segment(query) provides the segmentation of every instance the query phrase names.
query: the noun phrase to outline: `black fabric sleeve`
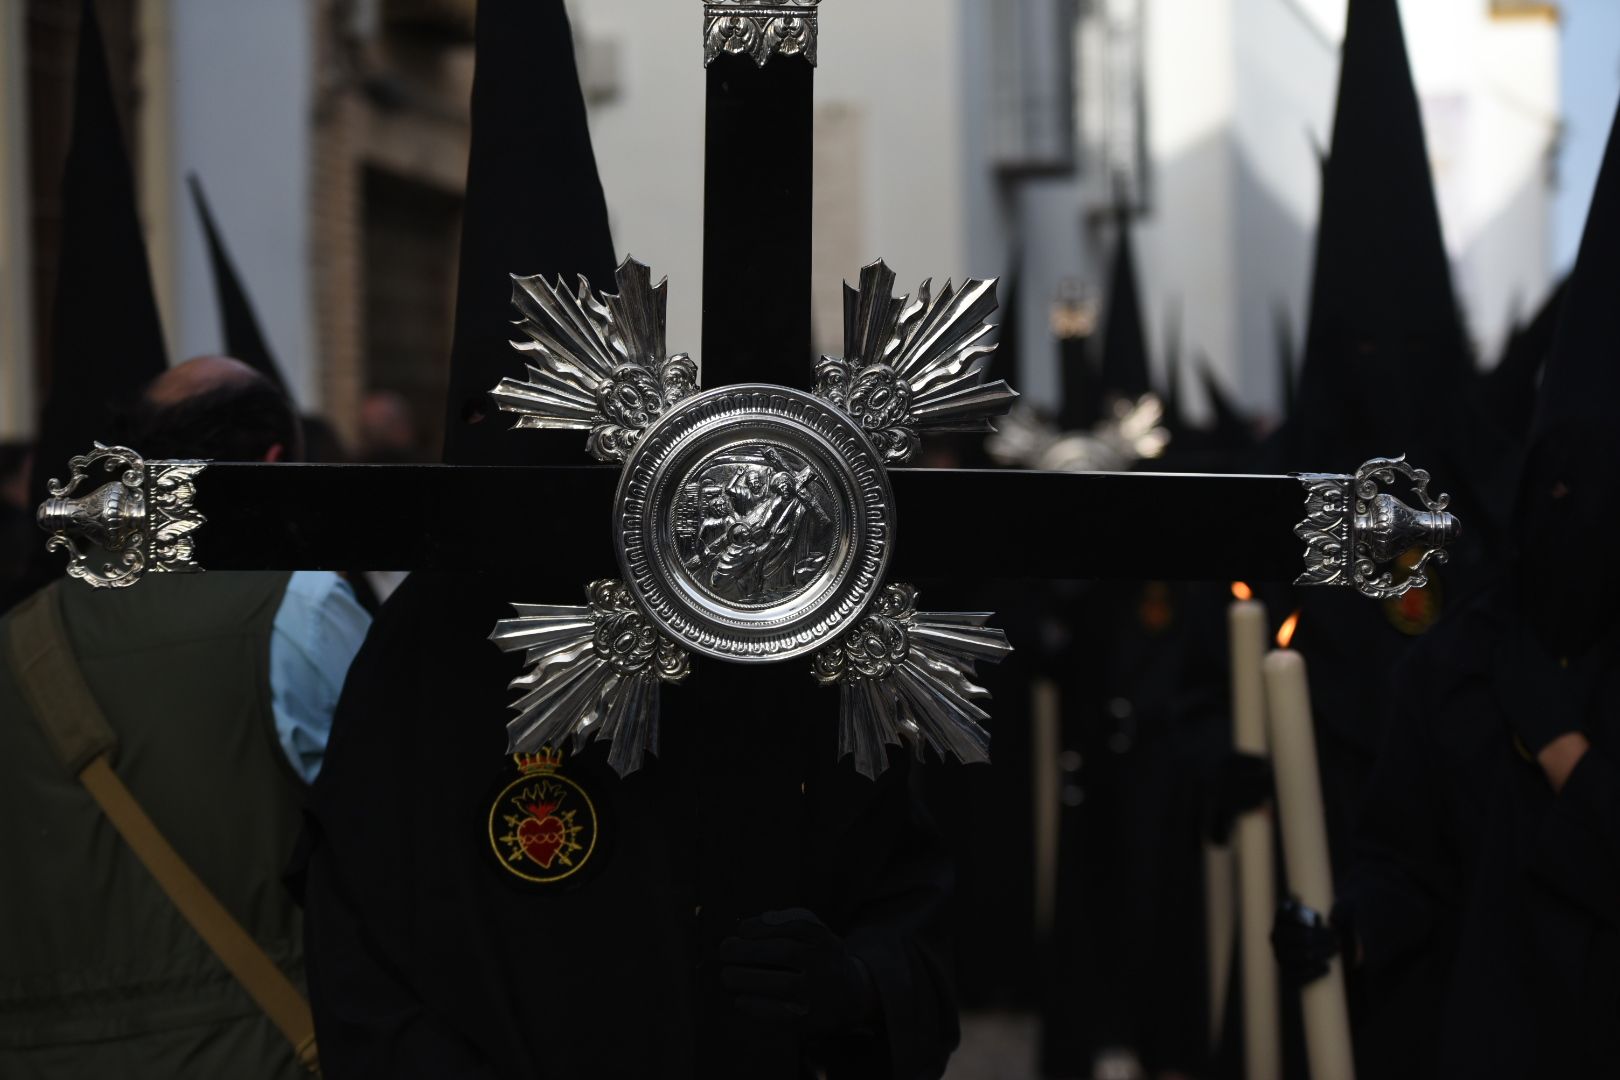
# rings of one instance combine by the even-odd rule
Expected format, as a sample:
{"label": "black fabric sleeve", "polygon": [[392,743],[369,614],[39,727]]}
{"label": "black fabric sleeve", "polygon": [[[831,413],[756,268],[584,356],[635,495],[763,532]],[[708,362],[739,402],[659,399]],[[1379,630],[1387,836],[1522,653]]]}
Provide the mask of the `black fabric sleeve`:
{"label": "black fabric sleeve", "polygon": [[336,1080],[351,1078],[496,1080],[499,1074],[460,1035],[444,1025],[410,988],[408,978],[394,966],[395,950],[383,945],[348,893],[331,850],[317,841],[307,867],[305,883],[307,972],[324,1076]]}
{"label": "black fabric sleeve", "polygon": [[926,809],[910,785],[910,763],[896,754],[890,769],[875,783],[854,776],[846,760],[842,775],[830,783],[850,803],[865,809],[837,831],[830,845],[817,852],[812,844],[811,872],[827,880],[840,880],[840,890],[854,902],[836,928],[870,973],[881,1005],[881,1021],[871,1029],[851,1033],[820,1053],[831,1078],[892,1078],[902,1080],[939,1077],[957,1044],[959,1031],[945,910],[954,884],[950,858]]}
{"label": "black fabric sleeve", "polygon": [[417,680],[424,670],[424,640],[438,640],[423,629],[434,624],[438,612],[423,600],[422,581],[407,581],[380,613],[351,669],[337,710],[323,768],[313,788],[306,828],[303,879],[308,977],[324,1075],[333,1080],[455,1077],[482,1080],[501,1075],[462,1034],[450,1028],[412,970],[419,889],[413,840],[419,833],[415,792],[421,775],[413,696],[421,693]]}
{"label": "black fabric sleeve", "polygon": [[1582,757],[1543,820],[1537,839],[1536,870],[1553,888],[1611,925],[1620,925],[1620,767],[1600,748],[1592,745]]}
{"label": "black fabric sleeve", "polygon": [[1357,826],[1352,871],[1340,894],[1340,908],[1352,922],[1367,971],[1374,975],[1400,965],[1428,943],[1455,888],[1447,849],[1443,842],[1433,774],[1435,759],[1429,722],[1433,688],[1424,677],[1424,663],[1416,659],[1397,674],[1397,713],[1370,779]]}

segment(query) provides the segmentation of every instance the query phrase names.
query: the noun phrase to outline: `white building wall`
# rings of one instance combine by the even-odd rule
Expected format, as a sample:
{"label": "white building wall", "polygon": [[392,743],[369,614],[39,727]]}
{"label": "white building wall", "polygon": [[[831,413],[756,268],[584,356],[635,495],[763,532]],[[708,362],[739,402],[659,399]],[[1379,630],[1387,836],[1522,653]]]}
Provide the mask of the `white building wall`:
{"label": "white building wall", "polygon": [[[1149,214],[1137,227],[1145,321],[1156,360],[1161,358],[1170,311],[1179,310],[1180,337],[1187,360],[1205,352],[1230,375],[1233,357],[1239,354],[1238,283],[1235,256],[1235,149],[1230,128],[1238,91],[1235,13],[1239,0],[1156,0],[1147,4],[1144,33],[1149,189]],[[1188,402],[1197,402],[1196,391],[1189,391]]]}
{"label": "white building wall", "polygon": [[319,407],[308,248],[313,33],[309,5],[286,0],[171,0],[168,14],[172,165],[167,172],[166,207],[172,247],[172,325],[167,328],[176,360],[224,348],[212,276],[203,237],[184,182],[194,170],[200,177],[275,356],[301,408]]}

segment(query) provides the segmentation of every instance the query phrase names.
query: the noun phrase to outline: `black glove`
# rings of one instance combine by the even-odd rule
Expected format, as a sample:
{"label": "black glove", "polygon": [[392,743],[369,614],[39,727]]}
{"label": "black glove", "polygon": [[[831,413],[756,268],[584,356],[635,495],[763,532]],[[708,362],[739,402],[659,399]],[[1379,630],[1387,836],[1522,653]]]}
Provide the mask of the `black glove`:
{"label": "black glove", "polygon": [[1501,637],[1496,651],[1493,677],[1498,701],[1513,732],[1533,757],[1561,735],[1580,730],[1584,719],[1593,704],[1600,681],[1602,663],[1590,656],[1575,660],[1558,659],[1542,643],[1524,620],[1516,620],[1514,628]]}
{"label": "black glove", "polygon": [[785,1025],[803,1034],[823,1034],[848,1031],[878,1018],[878,996],[867,968],[830,929],[808,910],[796,908],[766,913],[738,924],[736,935],[725,939],[719,947],[720,981],[725,991],[733,996],[736,1009],[756,1018]]}
{"label": "black glove", "polygon": [[1257,809],[1273,797],[1273,769],[1268,759],[1255,755],[1234,751],[1224,756],[1218,763],[1210,791],[1209,834],[1214,844],[1228,843],[1236,819],[1242,814]]}
{"label": "black glove", "polygon": [[1302,987],[1328,974],[1333,957],[1350,951],[1350,933],[1347,919],[1338,911],[1329,919],[1292,897],[1279,904],[1270,937],[1283,981],[1291,987]]}

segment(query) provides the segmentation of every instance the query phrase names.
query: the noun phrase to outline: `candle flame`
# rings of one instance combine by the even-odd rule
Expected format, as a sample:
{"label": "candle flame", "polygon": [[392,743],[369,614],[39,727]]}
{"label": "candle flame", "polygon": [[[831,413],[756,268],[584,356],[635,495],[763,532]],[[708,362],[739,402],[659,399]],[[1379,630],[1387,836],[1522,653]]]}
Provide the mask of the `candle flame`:
{"label": "candle flame", "polygon": [[1247,601],[1253,599],[1253,590],[1244,582],[1238,581],[1232,583],[1231,588],[1232,595],[1238,600],[1243,601]]}
{"label": "candle flame", "polygon": [[1296,633],[1301,615],[1301,611],[1296,611],[1283,622],[1276,636],[1276,642],[1279,648],[1287,649]]}

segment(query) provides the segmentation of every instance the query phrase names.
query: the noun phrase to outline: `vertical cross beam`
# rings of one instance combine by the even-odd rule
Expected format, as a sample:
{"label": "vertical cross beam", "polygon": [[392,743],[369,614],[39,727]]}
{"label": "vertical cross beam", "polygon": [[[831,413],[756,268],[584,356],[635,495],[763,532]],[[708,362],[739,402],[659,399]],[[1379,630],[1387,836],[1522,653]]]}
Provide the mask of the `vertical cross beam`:
{"label": "vertical cross beam", "polygon": [[752,0],[706,0],[707,103],[705,169],[702,385],[707,388],[750,381],[801,387],[810,383],[812,366],[811,263],[814,68],[817,0],[790,0],[768,5]]}

